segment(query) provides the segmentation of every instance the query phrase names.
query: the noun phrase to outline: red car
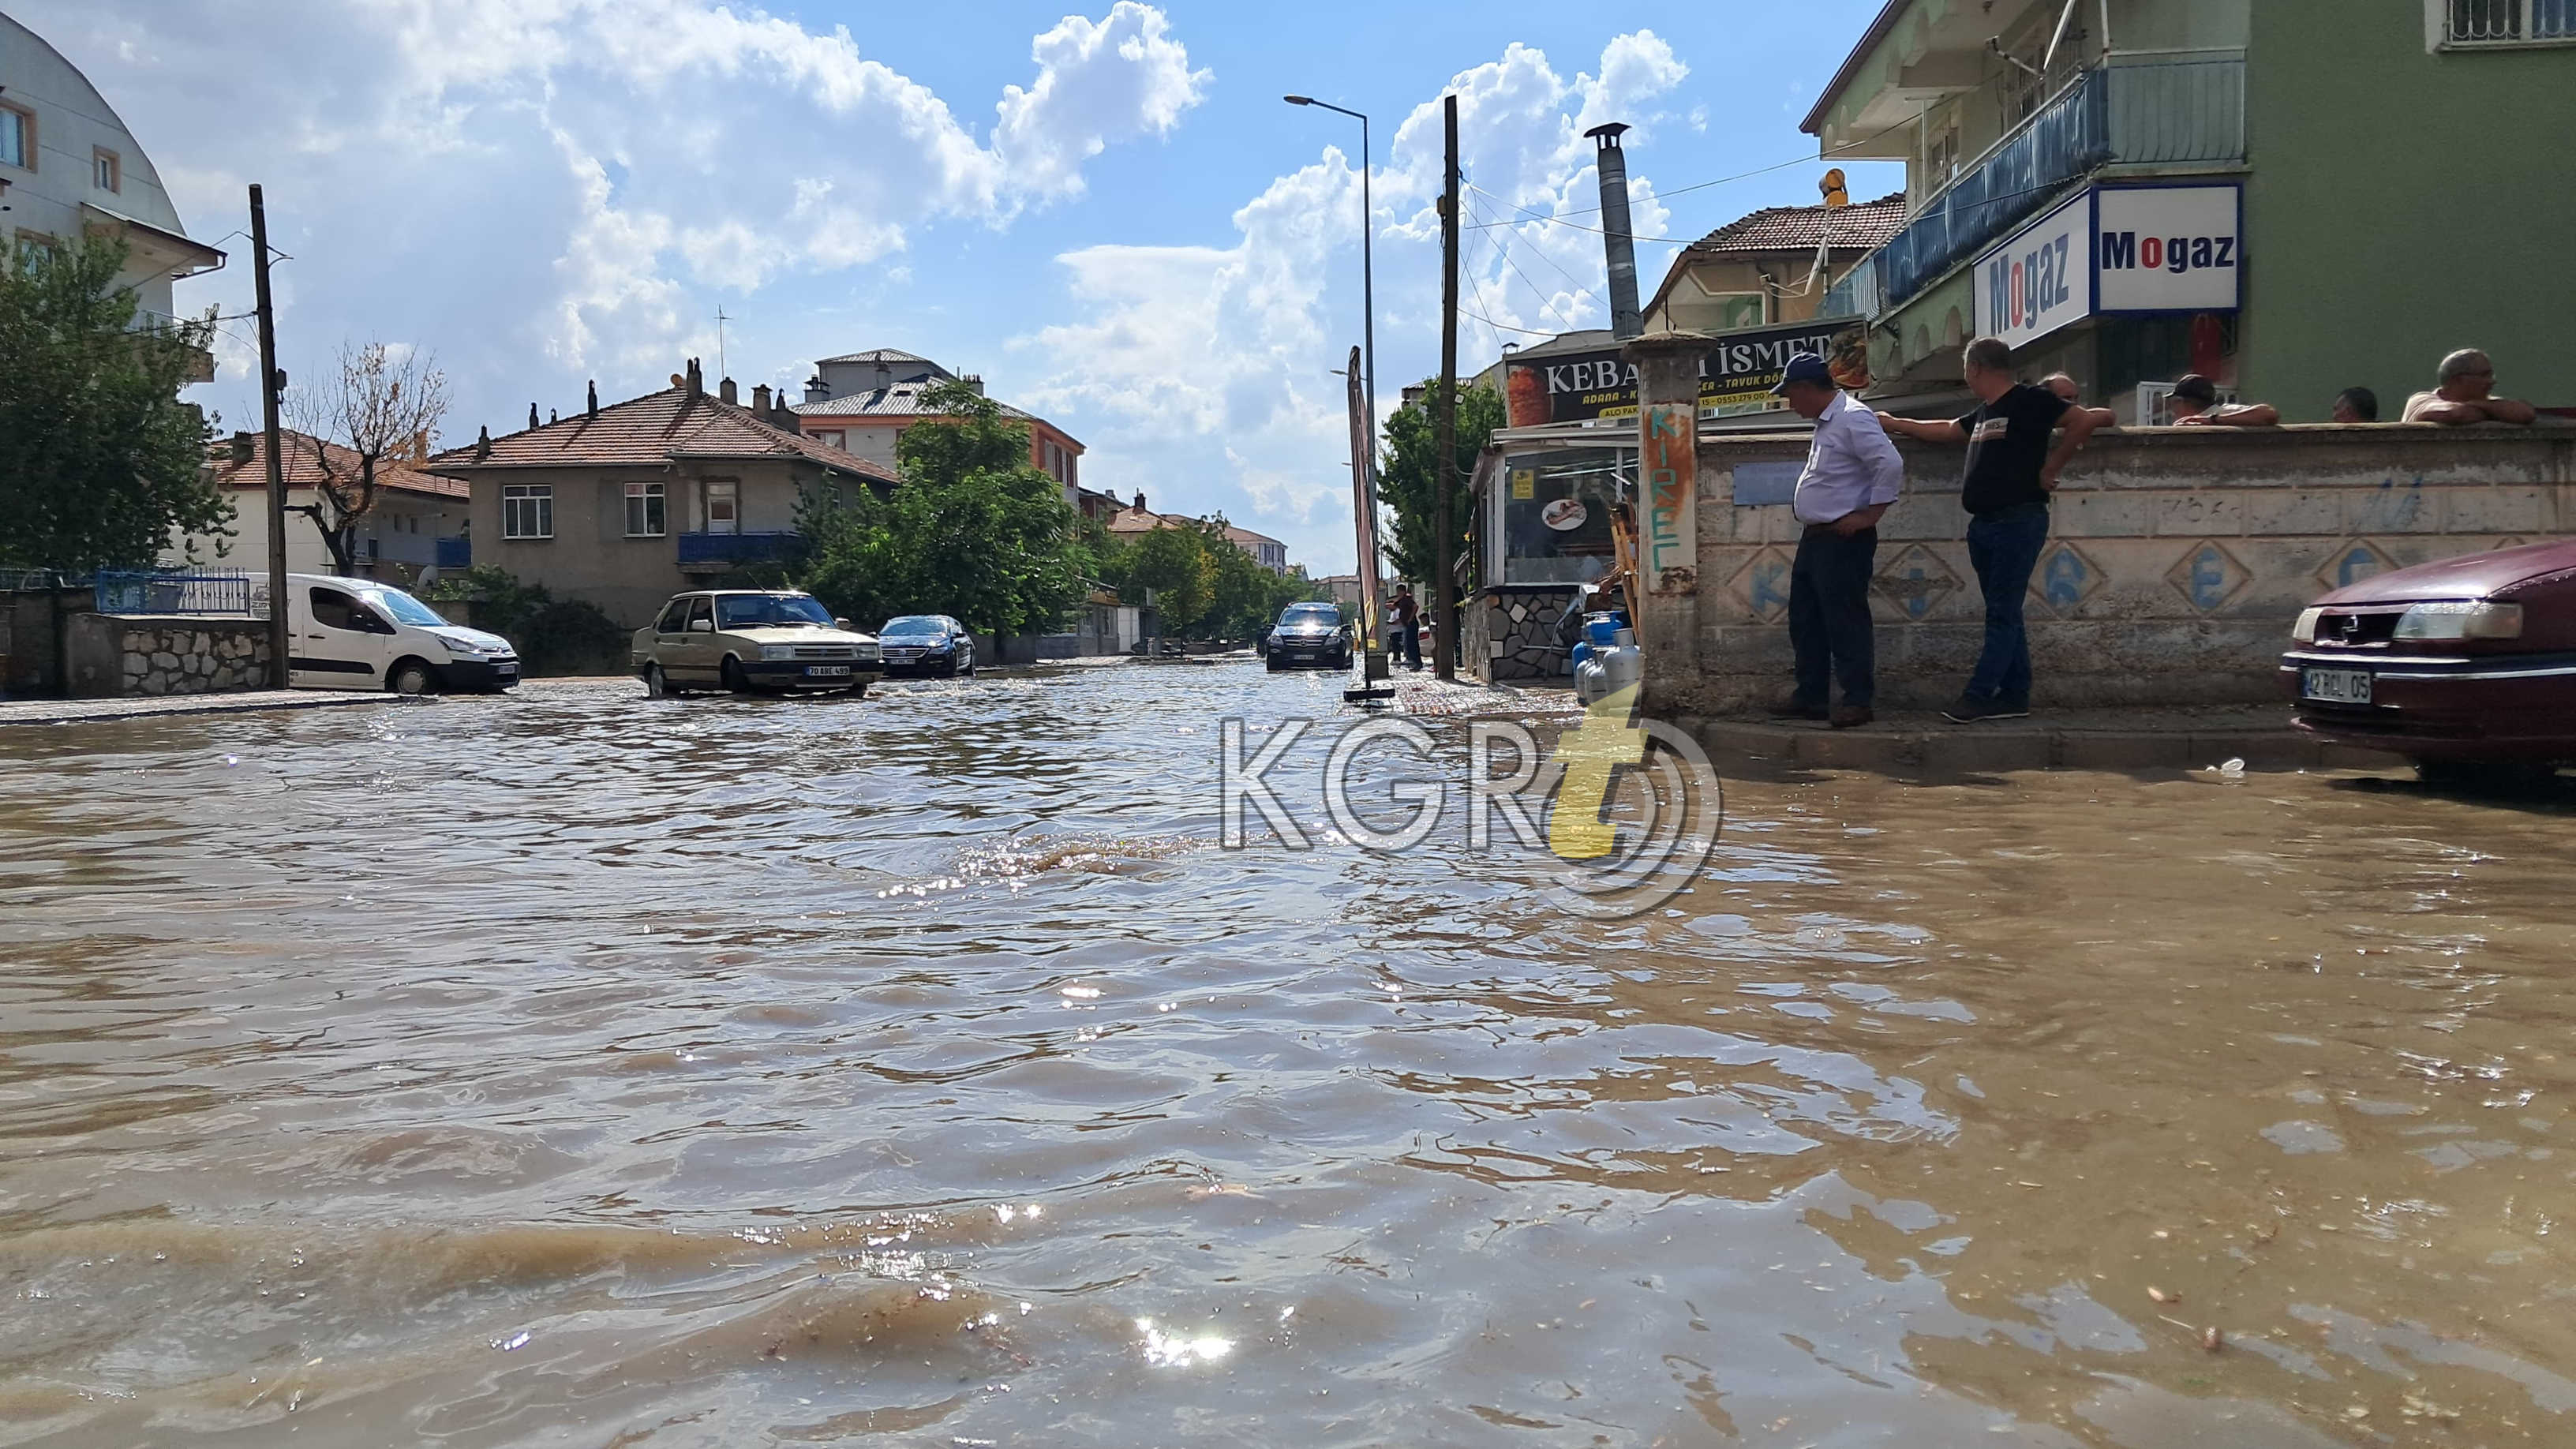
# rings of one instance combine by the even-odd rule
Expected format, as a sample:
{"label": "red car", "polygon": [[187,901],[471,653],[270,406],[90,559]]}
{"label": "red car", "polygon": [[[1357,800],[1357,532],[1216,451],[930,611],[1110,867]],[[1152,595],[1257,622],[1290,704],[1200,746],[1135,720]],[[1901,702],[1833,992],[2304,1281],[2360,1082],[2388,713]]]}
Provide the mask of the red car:
{"label": "red car", "polygon": [[2385,573],[2326,594],[2300,615],[2279,670],[2294,700],[2296,727],[2334,741],[2404,754],[2430,779],[2541,771],[2576,760],[2576,540],[2467,555]]}

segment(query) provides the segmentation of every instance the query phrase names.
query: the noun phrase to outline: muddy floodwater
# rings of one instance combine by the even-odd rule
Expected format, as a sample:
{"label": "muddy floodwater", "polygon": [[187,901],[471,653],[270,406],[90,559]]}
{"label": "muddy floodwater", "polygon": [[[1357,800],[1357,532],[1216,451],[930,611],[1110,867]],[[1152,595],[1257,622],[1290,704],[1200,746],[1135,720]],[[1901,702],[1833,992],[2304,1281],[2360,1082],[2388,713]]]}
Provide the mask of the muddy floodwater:
{"label": "muddy floodwater", "polygon": [[1544,854],[1472,850],[1449,822],[1412,853],[1377,857],[1321,839],[1321,728],[1269,777],[1319,836],[1313,851],[1219,849],[1218,720],[1335,714],[1340,681],[1232,663],[885,685],[863,703],[644,699],[636,685],[532,686],[512,698],[0,732],[0,1444],[59,1446],[1430,1445],[2099,1446],[2576,1444],[2576,814],[2326,776],[2030,775],[1928,786],[1844,776],[1730,780],[1723,840],[1686,892],[1634,919],[1594,922],[1553,905]]}

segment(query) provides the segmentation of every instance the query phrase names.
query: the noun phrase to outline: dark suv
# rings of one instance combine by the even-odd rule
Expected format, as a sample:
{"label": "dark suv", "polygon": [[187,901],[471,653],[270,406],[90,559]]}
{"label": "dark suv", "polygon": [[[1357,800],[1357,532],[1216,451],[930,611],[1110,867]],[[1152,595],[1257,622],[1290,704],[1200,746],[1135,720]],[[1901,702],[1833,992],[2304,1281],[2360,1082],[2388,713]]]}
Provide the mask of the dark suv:
{"label": "dark suv", "polygon": [[1354,634],[1337,605],[1327,602],[1304,602],[1287,605],[1271,629],[1266,654],[1268,668],[1274,671],[1300,664],[1347,670],[1352,656]]}

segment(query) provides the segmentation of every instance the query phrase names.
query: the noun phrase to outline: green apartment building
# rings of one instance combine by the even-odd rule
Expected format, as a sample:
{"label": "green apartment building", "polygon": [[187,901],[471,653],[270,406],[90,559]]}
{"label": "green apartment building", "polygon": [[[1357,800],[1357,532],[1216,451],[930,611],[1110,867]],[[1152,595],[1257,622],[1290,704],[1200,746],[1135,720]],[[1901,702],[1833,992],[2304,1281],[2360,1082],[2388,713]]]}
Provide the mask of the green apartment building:
{"label": "green apartment building", "polygon": [[2125,420],[2155,421],[2163,384],[2196,370],[2296,421],[2324,421],[2339,389],[2369,386],[2390,419],[2453,347],[2481,346],[2496,358],[2499,391],[2554,408],[2576,407],[2576,316],[2564,265],[2576,228],[2576,0],[1891,0],[1870,25],[1804,123],[1827,158],[1899,159],[1908,166],[1908,224],[1837,287],[1836,303],[1873,320],[1871,353],[1878,394],[1932,396],[1956,387],[1958,349],[1978,334],[2005,335],[2031,373],[2063,369]]}

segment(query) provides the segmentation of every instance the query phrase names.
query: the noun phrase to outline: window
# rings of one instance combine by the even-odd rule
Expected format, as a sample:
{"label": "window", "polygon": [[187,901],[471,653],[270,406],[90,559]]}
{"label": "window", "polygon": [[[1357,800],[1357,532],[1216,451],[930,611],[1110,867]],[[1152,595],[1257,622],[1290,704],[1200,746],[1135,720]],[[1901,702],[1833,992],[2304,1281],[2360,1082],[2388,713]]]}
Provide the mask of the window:
{"label": "window", "polygon": [[311,612],[316,623],[326,628],[350,632],[391,634],[393,629],[350,594],[332,588],[313,587],[309,595]]}
{"label": "window", "polygon": [[96,148],[93,155],[94,173],[94,184],[98,189],[113,193],[121,192],[121,163],[117,153],[103,148]]}
{"label": "window", "polygon": [[738,499],[739,486],[737,480],[709,480],[706,484],[706,531],[711,533],[730,534],[739,532]]}
{"label": "window", "polygon": [[824,445],[837,449],[844,449],[846,434],[841,431],[823,431],[813,434],[815,440]]}
{"label": "window", "polygon": [[713,632],[713,624],[710,600],[702,595],[690,601],[686,627],[686,632]]}
{"label": "window", "polygon": [[502,529],[504,537],[510,539],[550,539],[554,534],[553,493],[551,485],[525,484],[507,484],[502,489]]}
{"label": "window", "polygon": [[673,600],[660,617],[655,626],[657,634],[673,634],[684,632],[690,601],[686,599]]}
{"label": "window", "polygon": [[2444,0],[2443,44],[2453,46],[2501,46],[2576,43],[2576,0]]}
{"label": "window", "polygon": [[35,120],[32,112],[0,102],[0,165],[34,171],[36,156]]}
{"label": "window", "polygon": [[625,486],[625,532],[628,537],[661,537],[666,531],[665,485],[660,482],[627,482]]}

